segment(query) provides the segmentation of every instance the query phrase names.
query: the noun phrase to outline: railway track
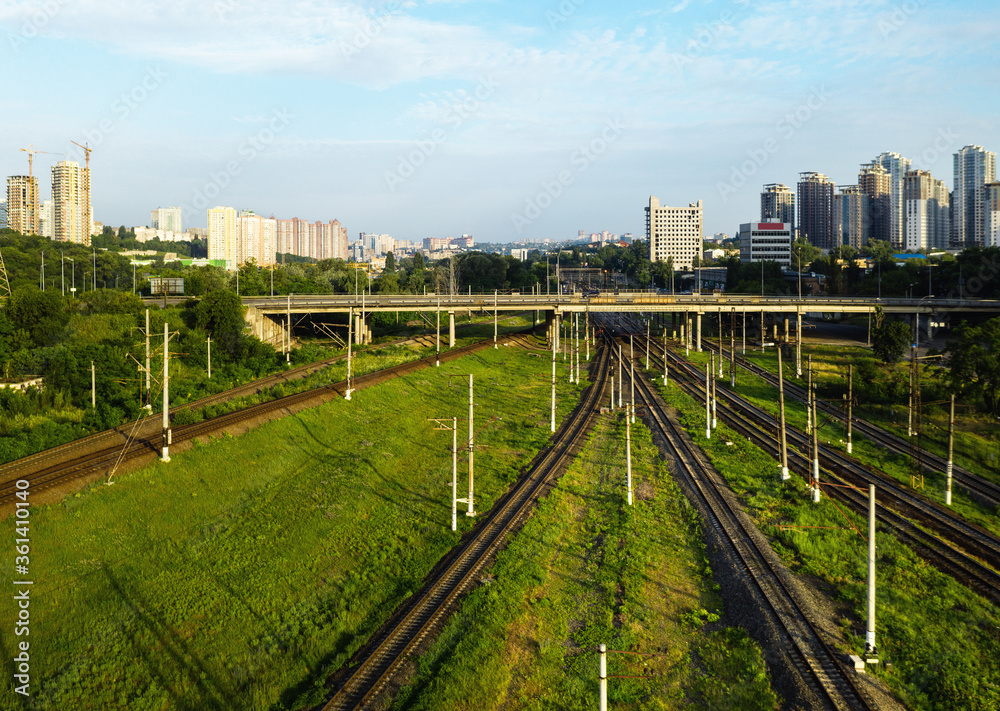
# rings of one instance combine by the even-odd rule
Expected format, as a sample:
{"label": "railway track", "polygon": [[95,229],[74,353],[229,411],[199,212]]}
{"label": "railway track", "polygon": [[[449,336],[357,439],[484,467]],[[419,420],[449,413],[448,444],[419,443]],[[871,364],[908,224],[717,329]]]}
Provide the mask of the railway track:
{"label": "railway track", "polygon": [[810,614],[808,603],[801,600],[787,580],[789,575],[765,542],[761,542],[754,526],[741,511],[732,493],[704,457],[674,421],[664,415],[665,406],[644,378],[636,376],[634,383],[640,400],[646,407],[646,420],[668,445],[676,463],[675,472],[685,481],[687,490],[695,492],[702,510],[708,513],[709,523],[728,547],[773,617],[785,638],[784,648],[793,662],[802,680],[827,707],[835,709],[870,709],[875,708],[860,688],[853,670],[846,668],[841,655],[827,641]]}
{"label": "railway track", "polygon": [[[929,562],[993,602],[1000,604],[1000,576],[996,569],[1000,560],[1000,546],[995,536],[956,517],[952,512],[913,495],[891,478],[863,467],[837,451],[820,446],[821,481],[828,481],[840,486],[822,488],[826,495],[843,502],[860,515],[867,515],[867,497],[861,493],[841,486],[866,487],[874,482],[879,492],[876,516],[880,523],[913,548]],[[770,414],[723,387],[718,387],[720,400],[728,406],[718,408],[719,418],[736,432],[767,452],[777,452],[776,421]],[[704,400],[704,375],[679,355],[668,349],[668,357],[673,364],[672,379],[696,400]],[[787,426],[789,469],[807,480],[811,478],[812,459],[806,453],[812,442],[802,433]],[[658,370],[662,368],[662,354],[658,352],[653,360]]]}
{"label": "railway track", "polygon": [[[43,491],[98,472],[106,472],[117,465],[144,457],[152,459],[159,453],[161,436],[160,414],[148,418],[135,435],[122,440],[129,432],[109,431],[99,438],[86,438],[24,458],[0,467],[0,507],[14,502],[17,479],[30,480],[32,492]],[[172,427],[172,440],[174,444],[213,434],[282,410],[346,394],[346,380],[300,392],[193,424]],[[352,378],[352,390],[364,389],[422,368],[432,367],[436,359],[433,355],[365,375]],[[440,359],[443,363],[493,346],[491,339],[450,350],[441,354]],[[253,385],[260,388],[259,381]]]}
{"label": "railway track", "polygon": [[[908,439],[892,433],[862,418],[852,417],[852,430],[891,452],[909,457],[916,455],[926,472],[943,474],[947,469],[947,459],[920,447]],[[1000,485],[953,463],[954,486],[963,490],[971,497],[989,506],[1000,506]],[[736,364],[776,388],[779,384],[777,375],[745,358],[737,356]],[[806,399],[806,389],[786,379],[785,386],[785,395],[803,403]],[[824,402],[817,402],[817,409],[829,416],[844,416],[833,404]],[[703,339],[704,343],[714,352],[719,353],[719,345]]]}
{"label": "railway track", "polygon": [[527,474],[497,503],[471,536],[439,568],[439,572],[399,610],[378,635],[356,655],[346,673],[332,681],[333,695],[321,709],[328,711],[364,708],[384,689],[400,666],[413,655],[422,642],[435,632],[454,609],[460,596],[472,586],[480,572],[499,549],[508,534],[527,518],[540,494],[578,447],[591,424],[605,386],[610,357],[606,347],[598,356],[597,379],[586,391],[583,401],[556,434],[553,444],[537,456]]}

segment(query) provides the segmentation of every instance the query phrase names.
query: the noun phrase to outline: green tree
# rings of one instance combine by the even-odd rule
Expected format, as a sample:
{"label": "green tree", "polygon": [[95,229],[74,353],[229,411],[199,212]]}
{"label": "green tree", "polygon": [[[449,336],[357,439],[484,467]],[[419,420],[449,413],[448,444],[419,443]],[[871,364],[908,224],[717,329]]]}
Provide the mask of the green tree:
{"label": "green tree", "polygon": [[211,292],[201,299],[194,308],[196,326],[208,331],[221,350],[225,352],[233,359],[237,359],[242,351],[245,326],[244,319],[245,309],[240,298],[230,290],[219,290]]}
{"label": "green tree", "polygon": [[791,250],[791,266],[800,272],[808,269],[811,263],[820,256],[821,250],[804,238],[800,237],[793,244]]}
{"label": "green tree", "polygon": [[395,273],[396,269],[396,265],[395,260],[394,253],[390,251],[386,255],[385,267],[384,271],[388,273]]}
{"label": "green tree", "polygon": [[948,356],[947,362],[950,369],[946,376],[952,389],[960,396],[972,395],[982,397],[988,410],[993,414],[1000,414],[1000,360],[997,356],[1000,351],[1000,318],[994,318],[977,327],[964,322],[955,331],[956,340],[950,340],[945,350]]}
{"label": "green tree", "polygon": [[911,341],[910,328],[906,323],[898,320],[886,320],[880,309],[876,309],[876,325],[872,331],[872,349],[877,358],[887,364],[894,364],[901,358]]}

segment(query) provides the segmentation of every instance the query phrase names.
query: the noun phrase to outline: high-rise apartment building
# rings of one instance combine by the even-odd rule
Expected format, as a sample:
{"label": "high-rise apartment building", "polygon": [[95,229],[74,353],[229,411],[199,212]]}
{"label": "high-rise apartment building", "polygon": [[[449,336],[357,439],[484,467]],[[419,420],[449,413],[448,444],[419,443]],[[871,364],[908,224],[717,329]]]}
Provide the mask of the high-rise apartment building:
{"label": "high-rise apartment building", "polygon": [[91,212],[89,204],[89,172],[74,161],[61,161],[52,167],[53,240],[89,245],[92,231]]}
{"label": "high-rise apartment building", "polygon": [[793,234],[795,223],[795,194],[789,187],[783,184],[768,184],[763,187],[760,198],[761,204],[760,219],[765,222],[774,221],[792,224]]}
{"label": "high-rise apartment building", "polygon": [[275,261],[276,220],[264,218],[248,210],[241,210],[236,217],[236,265],[238,266],[254,260],[258,266],[264,267],[273,265]]}
{"label": "high-rise apartment building", "polygon": [[861,248],[867,242],[868,228],[871,221],[870,214],[871,201],[860,185],[846,185],[839,187],[834,199],[835,240],[837,245],[849,245],[856,248]]}
{"label": "high-rise apartment building", "polygon": [[903,184],[906,173],[910,170],[912,161],[894,152],[883,152],[876,157],[873,162],[882,166],[888,175],[889,181],[889,193],[887,201],[888,218],[885,229],[886,237],[879,239],[886,239],[891,242],[894,247],[901,247],[903,243],[905,227],[905,216],[903,202]]}
{"label": "high-rise apartment building", "polygon": [[276,220],[276,248],[278,253],[291,254],[318,259],[348,259],[347,231],[338,220],[331,220],[325,223],[318,221],[312,223],[296,218]]}
{"label": "high-rise apartment building", "polygon": [[5,199],[0,200],[0,229],[3,229],[7,227],[7,204]]}
{"label": "high-rise apartment building", "polygon": [[916,251],[948,248],[950,239],[950,199],[949,192],[943,181],[933,178],[929,171],[919,170],[912,170],[906,173],[904,181],[905,235],[904,249]]}
{"label": "high-rise apartment building", "polygon": [[39,234],[39,198],[37,178],[33,176],[16,175],[8,177],[7,184],[7,224],[9,228],[26,235]]}
{"label": "high-rise apartment building", "polygon": [[39,234],[49,239],[54,239],[54,202],[50,199],[42,202],[39,212]]}
{"label": "high-rise apartment building", "polygon": [[157,208],[151,211],[151,228],[179,233],[183,233],[182,222],[182,207],[171,206],[167,208]]}
{"label": "high-rise apartment building", "polygon": [[993,247],[1000,247],[1000,182],[991,182],[986,184],[984,188],[986,205],[987,223],[988,227],[984,246]]}
{"label": "high-rise apartment building", "polygon": [[234,208],[219,206],[208,210],[208,259],[213,260],[225,260],[227,270],[234,270],[237,266],[237,230],[236,226],[237,214]]}
{"label": "high-rise apartment building", "polygon": [[861,165],[858,178],[858,186],[868,199],[867,218],[861,244],[855,246],[862,246],[872,239],[887,241],[897,248],[901,246],[901,241],[895,241],[894,232],[895,208],[892,201],[891,185],[892,181],[889,173],[879,161]]}
{"label": "high-rise apartment building", "polygon": [[658,198],[650,195],[649,204],[645,209],[646,217],[646,238],[649,244],[650,256],[651,261],[665,261],[672,258],[674,270],[686,270],[692,268],[696,257],[699,263],[703,255],[702,248],[702,227],[703,209],[701,200],[684,207],[661,206]]}
{"label": "high-rise apartment building", "polygon": [[954,191],[951,205],[952,211],[952,231],[951,236],[952,246],[960,248],[965,246],[984,245],[988,219],[986,210],[985,185],[995,181],[996,153],[989,151],[978,145],[967,145],[954,154]]}
{"label": "high-rise apartment building", "polygon": [[834,231],[833,208],[834,184],[823,174],[809,171],[800,173],[800,178],[797,187],[798,217],[798,233],[815,246],[825,250],[835,246],[836,242]]}

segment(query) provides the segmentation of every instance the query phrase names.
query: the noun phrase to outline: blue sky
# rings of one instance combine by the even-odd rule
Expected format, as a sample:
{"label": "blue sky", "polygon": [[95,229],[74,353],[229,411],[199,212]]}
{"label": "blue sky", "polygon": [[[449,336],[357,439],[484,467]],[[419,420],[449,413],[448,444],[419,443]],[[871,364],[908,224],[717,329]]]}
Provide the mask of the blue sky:
{"label": "blue sky", "polygon": [[[823,171],[838,184],[856,183],[858,166],[883,151],[897,151],[952,185],[952,152],[969,143],[1000,151],[1000,12],[992,0],[669,0],[663,4],[585,0],[522,2],[435,0],[370,3],[244,0],[71,0],[8,0],[0,5],[0,48],[7,81],[0,98],[5,129],[0,134],[0,171],[5,175],[26,173],[24,145],[79,157],[72,140],[92,145],[94,219],[114,225],[147,225],[152,207],[182,205],[185,226],[205,226],[205,208],[222,204],[286,218],[340,219],[354,240],[359,232],[387,232],[401,240],[469,233],[484,241],[573,237],[578,230],[644,233],[644,208],[651,194],[674,206],[703,199],[705,233],[728,232],[758,216],[760,187],[772,181],[795,185],[799,171]],[[48,170],[59,155],[37,155],[34,166],[48,198]]]}

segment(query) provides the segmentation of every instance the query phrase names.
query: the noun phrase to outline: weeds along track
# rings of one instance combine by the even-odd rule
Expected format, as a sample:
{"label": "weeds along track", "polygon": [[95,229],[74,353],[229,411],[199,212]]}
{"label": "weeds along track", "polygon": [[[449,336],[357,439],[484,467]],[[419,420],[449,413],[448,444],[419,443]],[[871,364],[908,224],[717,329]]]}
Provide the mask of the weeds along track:
{"label": "weeds along track", "polygon": [[637,376],[634,381],[638,399],[646,408],[650,425],[666,442],[675,460],[677,475],[699,499],[701,509],[707,512],[710,524],[741,566],[746,579],[751,580],[766,609],[770,609],[778,630],[784,634],[787,644],[782,645],[795,666],[802,681],[827,707],[835,709],[875,709],[861,690],[853,670],[846,668],[839,653],[827,643],[808,611],[809,607],[786,580],[789,575],[766,543],[759,538],[754,526],[740,510],[734,496],[712,467],[675,422],[665,415],[665,405],[645,379]]}
{"label": "weeds along track", "polygon": [[326,711],[365,708],[388,684],[395,673],[405,661],[413,656],[422,643],[442,627],[446,619],[455,609],[460,596],[471,587],[481,572],[499,550],[508,534],[520,527],[533,510],[535,502],[569,459],[577,453],[598,409],[607,378],[610,355],[605,347],[598,355],[596,381],[588,387],[582,401],[556,433],[551,444],[537,455],[528,470],[452,553],[438,565],[422,589],[413,595],[354,657],[346,668],[333,676],[329,684],[332,695],[322,709]]}
{"label": "weeds along track", "polygon": [[[919,447],[908,439],[892,433],[862,418],[852,417],[852,425],[854,431],[891,452],[909,457],[917,456],[924,470],[931,473],[942,473],[946,471],[947,461],[941,456]],[[989,506],[1000,506],[1000,485],[957,465],[953,465],[954,486],[964,490],[970,496]],[[761,378],[777,389],[778,379],[777,375],[745,358],[736,356],[736,364],[751,373]],[[787,381],[784,384],[786,396],[804,402],[806,398],[806,389]],[[843,417],[842,413],[832,404],[825,402],[817,402],[817,409],[825,415]],[[719,345],[703,339],[703,343],[714,352],[719,353]]]}
{"label": "weeds along track", "polygon": [[[876,514],[879,522],[931,564],[995,603],[1000,604],[1000,546],[994,534],[966,522],[949,510],[913,494],[889,476],[863,466],[836,450],[820,445],[821,489],[826,495],[844,503],[861,516],[867,516],[867,494],[843,486],[861,487],[867,490],[868,483],[875,484],[878,494]],[[767,452],[778,452],[778,434],[776,418],[718,384],[719,404],[718,417],[735,431]],[[697,401],[704,401],[704,373],[668,348],[669,377]],[[786,425],[789,469],[808,481],[811,477],[810,440],[805,434]],[[651,360],[662,373],[662,343],[658,343],[659,352]],[[824,481],[834,483],[836,487],[822,487]]]}
{"label": "weeds along track", "polygon": [[[152,459],[160,452],[162,433],[161,415],[157,413],[143,420],[72,442],[7,464],[0,467],[0,507],[14,502],[15,481],[25,479],[31,482],[31,492],[43,491],[98,472],[108,472],[125,462],[143,457]],[[346,380],[300,392],[197,423],[172,427],[172,445],[225,431],[233,427],[283,410],[316,404],[331,397],[344,396],[346,392]],[[434,366],[436,358],[431,356],[352,378],[352,390],[364,389],[417,370]],[[446,362],[491,347],[494,342],[490,339],[442,352],[439,361]],[[266,387],[260,380],[236,390],[256,392]],[[337,358],[303,367],[317,369],[340,359]],[[504,342],[524,343],[531,340],[525,335],[520,342],[504,336]],[[186,406],[199,405],[203,400]],[[129,436],[134,425],[136,431]]]}

